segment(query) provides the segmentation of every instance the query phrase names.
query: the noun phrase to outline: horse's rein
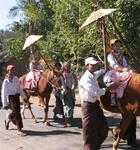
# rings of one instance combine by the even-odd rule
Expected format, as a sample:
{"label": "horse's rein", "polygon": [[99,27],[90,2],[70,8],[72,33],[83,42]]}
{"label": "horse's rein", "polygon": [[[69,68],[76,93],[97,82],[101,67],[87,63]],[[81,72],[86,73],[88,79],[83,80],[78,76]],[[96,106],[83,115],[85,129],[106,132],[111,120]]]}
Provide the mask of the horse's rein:
{"label": "horse's rein", "polygon": [[[50,80],[52,80],[53,81],[55,77],[53,75],[53,78],[52,78],[47,81],[52,87],[53,88],[55,88],[57,90],[62,90],[62,88],[59,88],[53,84]],[[46,78],[44,74],[41,75],[45,78]]]}
{"label": "horse's rein", "polygon": [[62,88],[59,88],[54,85],[51,81],[48,81],[48,83],[50,83],[54,89],[55,88],[57,90],[62,90]]}

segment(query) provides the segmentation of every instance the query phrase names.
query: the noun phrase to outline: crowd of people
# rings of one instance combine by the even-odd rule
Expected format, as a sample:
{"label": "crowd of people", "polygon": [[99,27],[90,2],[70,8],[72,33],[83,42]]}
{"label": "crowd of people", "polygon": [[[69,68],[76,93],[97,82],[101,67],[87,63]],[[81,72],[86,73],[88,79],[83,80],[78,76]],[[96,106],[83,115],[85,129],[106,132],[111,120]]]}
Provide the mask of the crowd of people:
{"label": "crowd of people", "polygon": [[[99,66],[99,61],[93,57],[89,57],[85,59],[86,70],[80,79],[79,84],[79,93],[81,102],[82,110],[82,124],[83,128],[84,150],[100,150],[101,145],[107,136],[108,130],[107,122],[102,110],[99,104],[98,98],[106,93],[106,91],[110,91],[111,95],[111,102],[112,108],[114,105],[118,105],[117,100],[122,98],[124,86],[124,82],[130,78],[132,71],[128,68],[128,64],[124,56],[123,57],[123,52],[121,48],[122,42],[118,39],[111,39],[110,44],[110,51],[107,57],[110,69],[106,74],[104,78],[104,81],[107,87],[103,88],[99,87],[98,82],[98,77],[107,71],[103,69],[97,70],[98,64]],[[54,94],[56,99],[54,109],[53,108],[54,115],[53,119],[56,119],[58,114],[62,115],[62,116],[66,123],[66,127],[73,127],[74,109],[76,99],[75,95],[75,91],[78,86],[77,76],[71,71],[71,65],[68,63],[64,63],[63,65],[58,61],[54,66],[55,70],[62,73],[62,88],[58,90],[59,89],[54,89]],[[25,96],[20,86],[19,79],[14,75],[14,71],[15,67],[12,65],[7,65],[7,73],[2,85],[1,90],[1,95],[3,107],[6,110],[10,108],[11,111],[5,121],[5,128],[8,129],[11,121],[16,125],[18,130],[18,134],[22,135],[23,133],[21,132],[23,127],[22,119],[20,113],[20,102],[19,97],[21,96],[24,100]],[[38,71],[38,61],[34,59],[30,64],[29,73],[25,79],[29,82],[32,78],[31,84],[26,85],[26,89],[30,87],[35,88],[40,75],[41,75],[42,71]],[[135,118],[127,131],[127,138],[128,144],[132,146],[136,145],[136,118]],[[66,108],[66,112],[64,114],[64,104]],[[130,130],[133,128],[135,130]]]}

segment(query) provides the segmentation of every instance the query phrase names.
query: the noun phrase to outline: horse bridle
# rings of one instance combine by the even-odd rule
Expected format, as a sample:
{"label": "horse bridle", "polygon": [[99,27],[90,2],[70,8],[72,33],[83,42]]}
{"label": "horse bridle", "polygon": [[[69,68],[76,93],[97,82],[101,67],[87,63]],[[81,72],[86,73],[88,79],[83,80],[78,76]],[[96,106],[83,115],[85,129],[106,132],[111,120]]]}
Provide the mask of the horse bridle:
{"label": "horse bridle", "polygon": [[59,88],[53,84],[50,80],[54,80],[55,77],[53,76],[54,77],[47,82],[53,87],[51,88],[53,88],[57,90],[62,90],[62,88]]}

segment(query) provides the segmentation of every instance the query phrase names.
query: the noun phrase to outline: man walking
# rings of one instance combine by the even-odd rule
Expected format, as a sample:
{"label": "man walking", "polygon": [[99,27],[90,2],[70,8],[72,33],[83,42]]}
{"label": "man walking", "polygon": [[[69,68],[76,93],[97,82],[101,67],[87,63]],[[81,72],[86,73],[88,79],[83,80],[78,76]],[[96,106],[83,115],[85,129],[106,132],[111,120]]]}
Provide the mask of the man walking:
{"label": "man walking", "polygon": [[82,120],[83,130],[84,146],[84,150],[100,150],[101,145],[106,138],[108,133],[108,129],[106,119],[103,114],[103,112],[99,105],[99,102],[97,101],[98,97],[99,97],[105,94],[106,90],[105,88],[100,89],[97,82],[97,78],[106,71],[102,69],[98,71],[96,71],[96,69],[98,65],[98,61],[93,58],[94,57],[90,57],[86,59],[85,60],[85,64],[87,68],[86,72],[84,74],[81,78],[79,84],[79,89],[82,106]]}
{"label": "man walking", "polygon": [[77,86],[77,83],[75,78],[77,77],[72,74],[74,73],[71,73],[71,65],[69,63],[65,63],[63,68],[64,84],[65,91],[64,94],[64,102],[66,106],[66,123],[67,127],[71,127],[72,125],[73,117],[75,102],[75,90]]}
{"label": "man walking", "polygon": [[10,107],[11,111],[8,116],[8,118],[9,119],[5,120],[5,127],[8,131],[9,125],[9,124],[11,121],[17,126],[18,132],[17,134],[20,135],[26,135],[21,131],[23,127],[23,125],[22,120],[20,112],[20,102],[19,98],[20,94],[23,98],[25,98],[22,91],[21,92],[20,83],[18,77],[14,76],[14,68],[16,68],[12,65],[8,65],[7,68],[7,73],[6,77],[3,82],[2,87],[1,93],[2,99],[3,108],[6,109],[8,109],[8,105]]}

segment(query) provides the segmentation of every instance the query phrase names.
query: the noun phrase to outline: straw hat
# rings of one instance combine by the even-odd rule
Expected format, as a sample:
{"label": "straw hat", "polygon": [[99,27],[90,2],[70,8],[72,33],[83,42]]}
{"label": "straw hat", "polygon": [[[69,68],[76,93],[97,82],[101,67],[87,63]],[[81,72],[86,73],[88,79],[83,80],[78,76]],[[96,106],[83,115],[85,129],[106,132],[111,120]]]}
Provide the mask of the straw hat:
{"label": "straw hat", "polygon": [[116,43],[117,42],[122,43],[119,39],[115,38],[114,38],[110,40],[110,48],[112,48],[112,45]]}

